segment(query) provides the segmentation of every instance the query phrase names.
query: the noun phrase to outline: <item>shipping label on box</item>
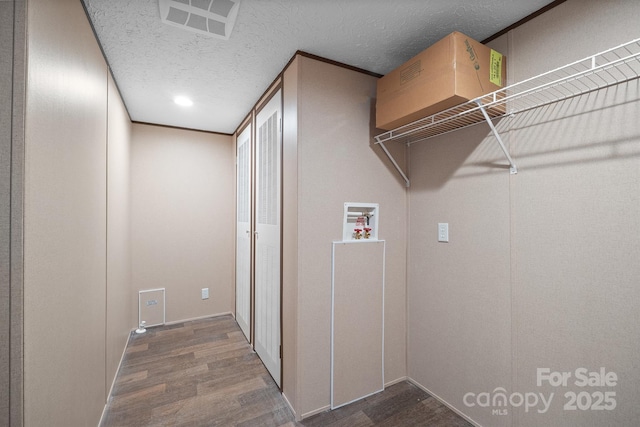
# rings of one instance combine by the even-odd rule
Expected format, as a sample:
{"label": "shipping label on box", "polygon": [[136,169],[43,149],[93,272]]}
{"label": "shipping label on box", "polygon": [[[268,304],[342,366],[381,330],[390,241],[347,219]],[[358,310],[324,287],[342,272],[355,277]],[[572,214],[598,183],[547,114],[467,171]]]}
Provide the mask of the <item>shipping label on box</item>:
{"label": "shipping label on box", "polygon": [[502,87],[503,85],[503,73],[502,71],[503,55],[496,51],[491,48],[490,59],[490,82],[497,86]]}

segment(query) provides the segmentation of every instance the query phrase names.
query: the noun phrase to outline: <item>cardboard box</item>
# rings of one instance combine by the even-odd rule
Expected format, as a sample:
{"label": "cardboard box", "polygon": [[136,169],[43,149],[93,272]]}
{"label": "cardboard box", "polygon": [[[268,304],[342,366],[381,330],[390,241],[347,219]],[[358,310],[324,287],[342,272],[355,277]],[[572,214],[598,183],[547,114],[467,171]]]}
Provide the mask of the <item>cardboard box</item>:
{"label": "cardboard box", "polygon": [[376,116],[376,126],[381,129],[390,130],[497,90],[506,85],[506,59],[503,55],[459,32],[453,32],[404,64],[378,80],[377,87]]}

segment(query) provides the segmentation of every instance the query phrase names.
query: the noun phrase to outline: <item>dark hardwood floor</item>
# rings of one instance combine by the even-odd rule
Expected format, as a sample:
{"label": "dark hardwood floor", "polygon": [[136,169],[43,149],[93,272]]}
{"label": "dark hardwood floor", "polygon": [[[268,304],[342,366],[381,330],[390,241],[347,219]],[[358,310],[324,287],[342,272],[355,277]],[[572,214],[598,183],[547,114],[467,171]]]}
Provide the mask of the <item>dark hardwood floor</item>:
{"label": "dark hardwood floor", "polygon": [[403,382],[387,387],[385,391],[333,411],[328,411],[297,422],[266,369],[248,344],[233,317],[229,315],[147,329],[145,334],[132,334],[103,419],[102,427],[159,426],[203,427],[210,426],[266,427],[367,426],[471,426],[467,422],[411,383]]}

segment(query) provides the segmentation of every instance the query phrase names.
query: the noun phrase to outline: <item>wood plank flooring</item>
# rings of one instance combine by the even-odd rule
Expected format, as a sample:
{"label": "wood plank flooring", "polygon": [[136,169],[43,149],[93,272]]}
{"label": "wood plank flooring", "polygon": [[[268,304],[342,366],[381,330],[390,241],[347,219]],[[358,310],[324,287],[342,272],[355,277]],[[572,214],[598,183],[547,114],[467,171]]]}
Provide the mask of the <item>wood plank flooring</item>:
{"label": "wood plank flooring", "polygon": [[382,426],[389,427],[400,426],[405,427],[418,426],[441,427],[472,427],[472,425],[431,396],[408,381],[404,381],[385,388],[384,391],[335,410],[322,413],[301,421],[305,427],[351,427]]}
{"label": "wood plank flooring", "polygon": [[251,349],[233,317],[229,315],[147,329],[145,334],[134,334],[131,338],[103,418],[102,427],[158,426],[186,427],[223,426],[249,427],[254,426],[290,427],[349,426],[447,426],[466,427],[471,425],[426,393],[406,381],[389,387],[385,391],[334,411],[327,411],[297,423],[274,382],[257,356]]}

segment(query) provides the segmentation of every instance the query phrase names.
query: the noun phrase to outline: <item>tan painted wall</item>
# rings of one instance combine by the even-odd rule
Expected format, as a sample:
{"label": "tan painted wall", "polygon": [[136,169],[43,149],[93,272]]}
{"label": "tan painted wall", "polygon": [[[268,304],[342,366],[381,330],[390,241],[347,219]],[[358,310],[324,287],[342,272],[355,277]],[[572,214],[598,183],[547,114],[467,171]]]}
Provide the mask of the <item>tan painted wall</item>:
{"label": "tan painted wall", "polygon": [[28,29],[28,85],[26,101],[24,239],[24,406],[25,426],[54,425],[84,426],[98,423],[131,327],[129,232],[129,162],[130,122],[80,3],[75,1],[34,1],[29,2],[27,23]]}
{"label": "tan painted wall", "polygon": [[[24,224],[23,220],[24,208],[24,168],[26,77],[26,23],[27,19],[26,0],[13,0],[13,22],[6,27],[5,31],[12,31],[13,53],[13,75],[11,79],[11,96],[3,97],[1,104],[11,104],[11,133],[10,137],[11,153],[9,157],[11,162],[11,177],[10,190],[11,194],[10,227],[10,238],[2,241],[3,248],[10,247],[10,275],[9,279],[10,293],[9,299],[10,311],[9,329],[10,333],[9,341],[4,341],[4,345],[9,347],[9,369],[8,382],[3,382],[9,390],[8,402],[9,406],[9,425],[22,426],[24,417],[23,404],[24,387],[23,376],[23,345],[24,283],[23,279],[24,271]],[[3,163],[2,168],[7,167],[7,163]],[[6,310],[6,305],[0,309]],[[2,114],[7,114],[6,109]]]}
{"label": "tan painted wall", "polygon": [[[577,426],[634,425],[640,417],[638,406],[640,381],[636,358],[640,351],[639,291],[640,181],[640,87],[637,80],[504,120],[499,125],[520,170],[515,176],[500,166],[506,163],[485,124],[413,145],[411,151],[408,302],[409,316],[409,376],[481,425],[504,426],[573,425]],[[508,56],[509,75],[512,82],[570,62],[640,36],[640,4],[634,1],[568,1],[509,33],[493,44]],[[509,392],[555,394],[548,413],[508,407],[508,416],[491,415],[491,408],[467,407],[463,402],[464,393],[493,392],[499,386]],[[564,411],[565,392],[615,391],[618,406],[613,411]],[[618,374],[617,387],[576,387],[575,369],[583,367],[595,372],[603,367]],[[536,368],[573,372],[566,387],[536,386]],[[436,243],[437,222],[449,222],[451,243]]]}
{"label": "tan painted wall", "polygon": [[282,338],[283,353],[282,380],[283,394],[293,408],[298,408],[298,346],[297,342],[298,330],[298,279],[299,275],[298,254],[298,231],[299,227],[297,198],[298,192],[298,166],[297,162],[298,124],[297,114],[298,106],[298,78],[299,58],[296,58],[283,74],[283,136],[283,183],[282,196],[283,200],[282,211]]}
{"label": "tan painted wall", "polygon": [[24,269],[24,393],[26,426],[58,425],[75,426],[96,425],[105,401],[105,321],[107,200],[106,196],[107,68],[80,3],[76,1],[54,1],[32,0],[28,8],[28,87],[26,105],[26,139]]}
{"label": "tan painted wall", "polygon": [[129,332],[133,326],[129,320],[136,309],[131,300],[131,264],[130,241],[130,170],[131,124],[129,117],[110,73],[108,79],[108,126],[107,167],[107,246],[106,339],[106,391],[107,395],[116,375],[118,366],[129,336]]}
{"label": "tan painted wall", "polygon": [[[137,324],[137,291],[146,289],[166,287],[166,321],[170,322],[234,311],[233,288],[234,262],[234,213],[235,209],[234,176],[235,155],[231,136],[184,130],[134,123],[131,164],[132,196],[132,297],[134,301],[133,325]],[[210,296],[208,300],[201,300],[201,288],[209,287]]]}
{"label": "tan painted wall", "polygon": [[[291,103],[297,103],[297,131],[285,128],[285,138],[297,138],[297,182],[296,201],[285,199],[285,214],[292,209],[289,203],[297,204],[297,228],[288,235],[297,240],[297,314],[297,325],[295,346],[297,351],[295,408],[299,417],[327,407],[330,402],[331,252],[331,242],[342,238],[343,202],[372,202],[380,204],[379,236],[387,241],[386,259],[385,326],[385,382],[393,381],[406,375],[405,331],[406,191],[389,166],[379,148],[371,146],[373,127],[372,112],[377,78],[300,56],[297,60],[297,101],[290,99],[288,74],[284,85],[286,115]],[[291,140],[285,140],[285,154],[290,148]],[[293,315],[285,310],[286,319]],[[284,115],[285,124],[290,116]]]}

